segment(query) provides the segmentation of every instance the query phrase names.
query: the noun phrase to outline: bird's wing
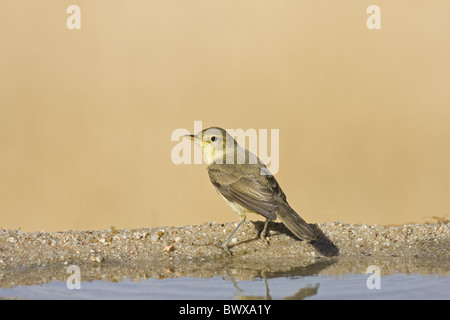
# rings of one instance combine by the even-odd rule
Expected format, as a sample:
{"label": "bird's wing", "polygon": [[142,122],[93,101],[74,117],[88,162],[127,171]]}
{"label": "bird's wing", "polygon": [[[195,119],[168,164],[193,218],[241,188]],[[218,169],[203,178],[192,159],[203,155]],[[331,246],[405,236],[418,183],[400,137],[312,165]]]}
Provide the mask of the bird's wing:
{"label": "bird's wing", "polygon": [[275,220],[278,209],[280,199],[285,200],[286,198],[274,177],[270,175],[261,175],[260,166],[253,164],[231,165],[223,164],[213,164],[208,167],[208,171],[211,181],[218,191],[228,200],[232,202],[236,202],[249,211],[260,214],[269,219]]}

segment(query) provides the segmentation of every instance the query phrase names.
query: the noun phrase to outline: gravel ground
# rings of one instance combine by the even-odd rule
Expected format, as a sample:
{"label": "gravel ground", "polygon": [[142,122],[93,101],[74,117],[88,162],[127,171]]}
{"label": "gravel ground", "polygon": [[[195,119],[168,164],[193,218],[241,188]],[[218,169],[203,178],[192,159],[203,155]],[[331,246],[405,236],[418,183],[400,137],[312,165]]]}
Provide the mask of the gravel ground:
{"label": "gravel ground", "polygon": [[69,265],[78,265],[82,270],[83,280],[102,279],[117,281],[126,278],[136,279],[176,277],[180,276],[205,277],[220,275],[232,275],[240,279],[296,274],[327,274],[364,273],[369,264],[381,266],[384,273],[396,272],[450,275],[450,222],[446,221],[436,224],[413,224],[397,226],[355,225],[336,222],[313,225],[317,232],[321,235],[319,240],[309,243],[296,239],[281,223],[271,222],[269,228],[268,244],[261,241],[255,233],[263,227],[262,221],[244,223],[237,235],[230,243],[231,257],[216,245],[217,239],[224,240],[235,227],[236,223],[221,223],[209,222],[199,225],[116,230],[113,226],[109,230],[91,231],[39,232],[25,233],[19,230],[0,230],[0,287],[45,283],[54,280],[64,280],[68,277],[66,270]]}

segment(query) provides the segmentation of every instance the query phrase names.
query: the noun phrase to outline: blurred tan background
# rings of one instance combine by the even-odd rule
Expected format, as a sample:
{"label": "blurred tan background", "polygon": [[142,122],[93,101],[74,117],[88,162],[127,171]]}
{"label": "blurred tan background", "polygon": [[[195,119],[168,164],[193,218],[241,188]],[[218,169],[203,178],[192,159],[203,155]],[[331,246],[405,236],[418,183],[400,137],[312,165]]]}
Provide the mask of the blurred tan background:
{"label": "blurred tan background", "polygon": [[[46,230],[126,228],[195,224],[207,221],[234,221],[237,217],[212,188],[204,165],[174,165],[171,160],[171,150],[177,143],[169,140],[174,129],[183,128],[193,131],[194,120],[203,120],[203,127],[280,129],[280,169],[276,176],[291,204],[308,222],[340,221],[353,223],[392,224],[428,221],[430,216],[448,216],[450,205],[450,1],[365,1],[165,0],[97,1],[1,0],[0,5],[0,227],[27,231]],[[81,30],[68,30],[66,9],[72,3],[81,7]],[[366,9],[372,3],[381,7],[381,30],[368,30]]]}

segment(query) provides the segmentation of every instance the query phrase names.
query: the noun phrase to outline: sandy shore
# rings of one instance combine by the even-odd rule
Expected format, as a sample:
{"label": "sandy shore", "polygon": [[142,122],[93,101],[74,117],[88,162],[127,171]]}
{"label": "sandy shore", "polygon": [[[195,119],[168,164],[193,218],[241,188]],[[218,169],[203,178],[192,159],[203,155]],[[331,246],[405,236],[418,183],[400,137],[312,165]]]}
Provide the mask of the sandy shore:
{"label": "sandy shore", "polygon": [[54,280],[67,278],[66,270],[69,265],[79,265],[83,270],[84,279],[107,279],[113,282],[124,278],[139,279],[152,277],[159,278],[182,276],[207,277],[232,273],[241,278],[248,278],[271,274],[295,272],[316,273],[339,274],[351,272],[364,273],[369,264],[382,265],[386,272],[450,274],[450,223],[404,225],[400,226],[354,225],[337,222],[313,225],[321,236],[319,240],[309,243],[297,239],[280,223],[270,222],[269,244],[263,243],[256,235],[257,230],[262,230],[263,223],[258,221],[245,223],[230,245],[231,257],[216,245],[217,239],[224,240],[235,227],[235,223],[221,223],[209,222],[199,225],[116,230],[113,226],[109,230],[91,231],[39,232],[25,233],[19,230],[0,230],[0,287],[41,283]]}

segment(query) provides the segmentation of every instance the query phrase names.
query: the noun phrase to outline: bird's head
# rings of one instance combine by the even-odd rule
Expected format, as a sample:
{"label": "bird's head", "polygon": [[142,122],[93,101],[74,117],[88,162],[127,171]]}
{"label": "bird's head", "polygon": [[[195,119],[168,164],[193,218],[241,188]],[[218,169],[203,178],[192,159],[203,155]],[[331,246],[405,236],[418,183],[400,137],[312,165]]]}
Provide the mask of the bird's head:
{"label": "bird's head", "polygon": [[216,162],[221,162],[226,155],[227,149],[234,153],[234,147],[236,143],[233,137],[229,134],[223,129],[218,127],[212,127],[203,130],[194,135],[188,135],[184,136],[184,137],[192,140],[201,147],[205,161],[209,164]]}

